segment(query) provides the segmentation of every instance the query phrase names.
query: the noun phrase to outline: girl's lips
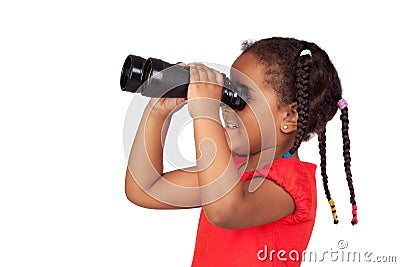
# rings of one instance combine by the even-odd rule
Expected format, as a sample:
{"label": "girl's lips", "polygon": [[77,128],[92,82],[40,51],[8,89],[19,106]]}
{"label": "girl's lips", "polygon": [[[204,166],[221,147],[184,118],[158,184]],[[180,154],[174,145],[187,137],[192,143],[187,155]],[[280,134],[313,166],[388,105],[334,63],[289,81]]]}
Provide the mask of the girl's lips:
{"label": "girl's lips", "polygon": [[226,130],[234,130],[239,128],[238,117],[236,114],[229,112],[223,112],[222,114],[224,125]]}
{"label": "girl's lips", "polygon": [[227,130],[234,130],[239,128],[239,126],[235,124],[231,123],[226,123],[224,128]]}
{"label": "girl's lips", "polygon": [[227,128],[231,128],[234,129],[238,128],[238,125],[231,123],[227,123],[226,126]]}

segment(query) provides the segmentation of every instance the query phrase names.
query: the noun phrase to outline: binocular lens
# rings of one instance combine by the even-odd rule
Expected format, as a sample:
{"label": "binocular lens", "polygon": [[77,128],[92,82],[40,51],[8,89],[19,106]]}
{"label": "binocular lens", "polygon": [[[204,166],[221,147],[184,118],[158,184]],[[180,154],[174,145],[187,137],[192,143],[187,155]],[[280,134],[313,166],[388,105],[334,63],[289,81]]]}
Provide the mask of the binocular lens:
{"label": "binocular lens", "polygon": [[123,67],[121,73],[120,82],[120,86],[123,91],[128,91],[134,93],[135,93],[143,82],[143,75],[142,70],[144,65],[146,61],[144,58],[138,56],[130,55],[126,58],[126,59],[123,65]]}

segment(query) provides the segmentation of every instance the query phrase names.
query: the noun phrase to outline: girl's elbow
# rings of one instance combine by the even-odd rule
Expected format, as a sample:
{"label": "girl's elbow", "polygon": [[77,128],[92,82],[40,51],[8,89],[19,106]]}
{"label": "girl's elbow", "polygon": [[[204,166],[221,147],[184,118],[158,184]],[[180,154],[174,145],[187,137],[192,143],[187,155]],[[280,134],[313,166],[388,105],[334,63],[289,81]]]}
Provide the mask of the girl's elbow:
{"label": "girl's elbow", "polygon": [[[126,178],[125,187],[125,195],[126,197],[129,201],[137,206],[144,208],[151,209],[162,209],[171,208],[171,206],[166,205],[153,198],[153,197],[147,194],[139,185],[134,182],[131,176],[127,176]],[[149,188],[148,191],[150,190]]]}
{"label": "girl's elbow", "polygon": [[125,186],[125,195],[128,200],[132,203],[139,207],[151,209],[151,208],[146,201],[145,202],[141,193],[135,190],[131,190],[129,187]]}
{"label": "girl's elbow", "polygon": [[132,176],[127,174],[125,178],[125,195],[128,200],[132,203],[139,206],[142,206],[140,202],[141,196],[140,198],[141,193],[139,188],[138,186],[133,180]]}
{"label": "girl's elbow", "polygon": [[133,189],[132,191],[132,189],[128,182],[126,182],[125,185],[125,195],[128,200],[132,203],[138,205],[137,200],[137,193],[136,195]]}

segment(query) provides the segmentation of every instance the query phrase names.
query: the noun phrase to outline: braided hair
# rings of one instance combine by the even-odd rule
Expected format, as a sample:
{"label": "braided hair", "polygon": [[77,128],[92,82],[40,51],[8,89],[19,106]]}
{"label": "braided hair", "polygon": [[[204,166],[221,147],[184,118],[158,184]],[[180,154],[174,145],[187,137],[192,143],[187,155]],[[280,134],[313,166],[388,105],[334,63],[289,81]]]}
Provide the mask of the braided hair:
{"label": "braided hair", "polygon": [[346,178],[348,185],[350,193],[350,201],[352,205],[352,210],[353,218],[351,222],[354,225],[358,223],[357,216],[357,205],[356,205],[354,189],[353,184],[351,171],[350,166],[351,168],[350,146],[350,141],[348,131],[349,127],[348,110],[347,103],[345,103],[345,107],[339,109],[341,109],[341,113],[340,118],[342,122],[342,129],[343,149],[344,165],[346,176]]}
{"label": "braided hair", "polygon": [[[263,65],[265,69],[265,82],[277,92],[279,100],[279,108],[296,102],[298,116],[296,137],[293,145],[287,154],[292,155],[297,151],[303,141],[308,141],[313,135],[318,134],[321,172],[325,194],[332,211],[334,223],[338,223],[335,205],[328,187],[328,178],[326,170],[326,125],[335,115],[338,109],[338,103],[342,98],[342,90],[340,80],[336,70],[325,51],[313,43],[298,40],[291,38],[284,38],[274,37],[253,42],[245,41],[242,45],[242,53],[252,53]],[[346,177],[350,193],[350,201],[352,205],[353,215],[352,224],[357,224],[357,209],[350,166],[350,141],[348,131],[348,107],[340,107],[341,113],[344,163]]]}

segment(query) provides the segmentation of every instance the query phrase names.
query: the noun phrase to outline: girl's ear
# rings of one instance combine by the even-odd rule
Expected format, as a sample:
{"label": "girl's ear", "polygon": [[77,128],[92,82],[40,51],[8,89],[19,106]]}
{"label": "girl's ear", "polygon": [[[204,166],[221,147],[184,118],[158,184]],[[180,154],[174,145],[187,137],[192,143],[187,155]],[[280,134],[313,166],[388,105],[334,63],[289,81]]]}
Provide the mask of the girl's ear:
{"label": "girl's ear", "polygon": [[297,103],[295,102],[290,104],[285,107],[280,108],[280,112],[282,116],[282,120],[280,122],[280,128],[281,132],[288,134],[293,132],[297,130],[297,124],[298,116],[297,107]]}

